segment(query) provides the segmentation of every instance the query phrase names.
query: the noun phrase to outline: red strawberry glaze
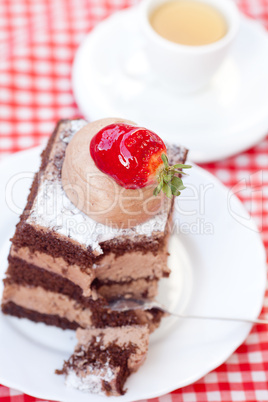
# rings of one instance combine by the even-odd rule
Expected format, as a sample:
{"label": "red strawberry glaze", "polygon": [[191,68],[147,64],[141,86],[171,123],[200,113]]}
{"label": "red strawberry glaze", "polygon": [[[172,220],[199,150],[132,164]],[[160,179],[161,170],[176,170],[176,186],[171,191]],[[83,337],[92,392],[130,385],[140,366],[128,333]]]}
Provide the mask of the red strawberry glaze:
{"label": "red strawberry glaze", "polygon": [[160,137],[152,131],[139,127],[121,123],[108,125],[101,130],[92,138],[90,145],[90,154],[96,165],[101,171],[113,177],[116,182],[123,187],[129,189],[141,188],[154,183],[156,180],[156,175],[159,169],[163,164],[161,157],[162,153],[166,153],[166,146]]}

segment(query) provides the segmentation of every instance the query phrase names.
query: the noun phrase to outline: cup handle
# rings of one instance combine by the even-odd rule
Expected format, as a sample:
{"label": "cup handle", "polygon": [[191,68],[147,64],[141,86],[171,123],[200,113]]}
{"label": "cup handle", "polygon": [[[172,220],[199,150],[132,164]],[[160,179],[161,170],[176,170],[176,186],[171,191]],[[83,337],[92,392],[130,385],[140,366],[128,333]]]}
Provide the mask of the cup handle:
{"label": "cup handle", "polygon": [[124,75],[133,80],[136,80],[147,85],[155,85],[157,78],[154,72],[151,67],[148,59],[146,55],[147,51],[146,49],[147,45],[143,41],[133,54],[133,55],[126,60],[124,67]]}

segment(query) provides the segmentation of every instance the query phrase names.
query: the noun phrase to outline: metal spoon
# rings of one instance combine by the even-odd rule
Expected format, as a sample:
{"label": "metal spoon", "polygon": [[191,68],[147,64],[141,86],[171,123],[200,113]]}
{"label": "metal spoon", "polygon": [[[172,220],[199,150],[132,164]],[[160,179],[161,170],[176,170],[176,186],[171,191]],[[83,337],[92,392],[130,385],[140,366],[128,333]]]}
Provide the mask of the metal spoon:
{"label": "metal spoon", "polygon": [[189,315],[180,314],[173,312],[169,311],[165,306],[160,303],[156,301],[149,301],[141,299],[137,300],[138,299],[124,299],[123,298],[111,302],[106,306],[113,311],[123,312],[125,311],[142,309],[143,310],[149,310],[155,308],[161,310],[167,314],[183,319],[191,319],[210,320],[227,321],[240,322],[244,322],[258,324],[268,324],[268,319],[257,319],[234,317],[221,317],[211,316]]}

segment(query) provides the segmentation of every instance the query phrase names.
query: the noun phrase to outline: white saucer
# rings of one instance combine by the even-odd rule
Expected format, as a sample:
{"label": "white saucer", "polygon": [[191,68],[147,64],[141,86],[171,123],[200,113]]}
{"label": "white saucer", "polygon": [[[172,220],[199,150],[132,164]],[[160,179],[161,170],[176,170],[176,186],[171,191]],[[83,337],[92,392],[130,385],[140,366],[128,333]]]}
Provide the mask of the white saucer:
{"label": "white saucer", "polygon": [[196,162],[206,162],[221,159],[249,148],[260,140],[268,132],[268,36],[265,30],[255,21],[242,17],[241,28],[236,42],[228,58],[207,88],[192,95],[183,96],[171,92],[161,85],[147,61],[144,49],[145,44],[139,31],[136,7],[116,13],[98,25],[84,40],[77,52],[73,68],[73,90],[78,105],[83,114],[90,120],[111,116],[127,118],[155,131],[165,140],[181,143],[190,149],[190,158]]}
{"label": "white saucer", "polygon": [[[263,245],[254,225],[239,200],[234,196],[214,177],[199,167],[194,167],[184,183],[188,186],[176,204],[175,219],[177,226],[177,234],[173,236],[170,246],[171,256],[169,262],[172,271],[171,278],[162,279],[159,300],[173,311],[204,315],[256,318],[261,311],[266,281],[266,259]],[[248,335],[252,325],[247,323],[189,320],[179,320],[175,318],[164,318],[160,327],[151,337],[147,360],[137,373],[133,374],[127,382],[128,393],[119,398],[109,398],[109,401],[133,401],[156,397],[194,382],[224,362]],[[68,358],[72,352],[75,344],[75,336],[73,331],[64,331],[60,329],[4,315],[0,312],[0,383],[12,387],[39,398],[69,402],[102,402],[105,398],[69,389],[64,386],[64,378],[54,374],[54,369],[62,367],[63,360]],[[19,153],[3,161],[0,165],[0,209],[1,213],[0,230],[0,296],[2,292],[2,279],[7,266],[7,257],[10,245],[9,238],[13,235],[18,216],[8,208],[4,199],[6,185],[11,177],[16,183],[13,187],[13,209],[19,209],[24,207],[30,184],[30,172],[38,170],[40,148]],[[17,173],[20,180],[14,180]]]}

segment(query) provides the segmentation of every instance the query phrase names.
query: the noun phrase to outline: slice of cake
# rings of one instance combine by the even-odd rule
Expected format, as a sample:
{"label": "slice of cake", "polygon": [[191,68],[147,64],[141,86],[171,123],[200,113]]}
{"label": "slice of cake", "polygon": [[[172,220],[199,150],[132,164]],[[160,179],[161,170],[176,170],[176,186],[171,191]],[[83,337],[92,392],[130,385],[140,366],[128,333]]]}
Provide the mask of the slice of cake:
{"label": "slice of cake", "polygon": [[4,313],[64,328],[77,329],[78,344],[74,353],[64,365],[62,372],[66,375],[66,384],[82,390],[109,395],[123,395],[126,378],[141,365],[147,355],[149,335],[159,324],[164,313],[160,309],[119,311],[109,309],[109,301],[122,298],[153,299],[157,293],[158,283],[161,278],[170,276],[167,265],[168,247],[174,199],[184,187],[181,180],[182,168],[189,168],[184,163],[188,150],[175,146],[168,146],[153,132],[122,119],[103,119],[89,124],[81,119],[60,121],[42,155],[41,167],[34,179],[25,209],[17,226],[8,259],[9,263],[4,282],[2,309]]}
{"label": "slice of cake", "polygon": [[127,326],[101,329],[77,329],[78,344],[75,349],[74,354],[64,364],[63,370],[56,373],[66,375],[65,385],[84,391],[112,396],[117,396],[125,394],[124,385],[129,375],[133,372],[137,371],[146,358],[149,341],[149,330],[147,326]]}
{"label": "slice of cake", "polygon": [[[113,312],[104,308],[106,300],[121,297],[152,298],[156,295],[158,280],[169,275],[167,264],[167,245],[171,227],[173,197],[152,196],[154,186],[150,185],[142,188],[127,188],[125,192],[108,212],[104,216],[97,210],[111,199],[106,194],[124,189],[97,168],[90,157],[90,138],[112,124],[119,126],[123,121],[119,119],[104,119],[89,125],[84,119],[60,121],[42,155],[41,167],[34,179],[26,207],[17,226],[8,258],[9,262],[2,301],[2,309],[4,313],[65,328],[74,329],[78,328],[149,324],[151,331],[159,324],[163,312],[155,309],[148,311]],[[183,148],[169,146],[166,151],[170,164],[184,163],[188,151]],[[97,179],[91,186],[94,190],[86,197],[82,206],[81,202],[91,182],[91,171],[87,172],[89,164],[96,169],[94,174]],[[136,214],[145,193],[147,202],[143,218]],[[118,206],[124,213],[118,214]],[[135,194],[132,200],[129,194]],[[119,221],[114,225],[117,216]]]}

